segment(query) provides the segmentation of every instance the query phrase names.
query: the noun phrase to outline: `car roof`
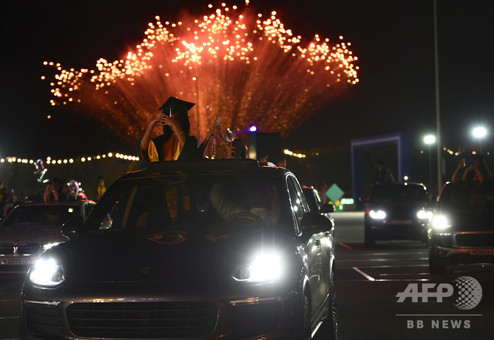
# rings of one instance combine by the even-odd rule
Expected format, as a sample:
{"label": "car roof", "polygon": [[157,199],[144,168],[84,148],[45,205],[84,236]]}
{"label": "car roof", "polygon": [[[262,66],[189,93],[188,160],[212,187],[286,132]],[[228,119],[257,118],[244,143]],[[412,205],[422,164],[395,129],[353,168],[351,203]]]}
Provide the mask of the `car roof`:
{"label": "car roof", "polygon": [[162,161],[150,163],[146,168],[126,174],[120,179],[127,179],[154,176],[161,176],[183,174],[248,174],[257,175],[280,176],[290,172],[284,168],[273,166],[267,166],[260,164],[257,160],[247,159],[243,160],[233,159],[222,159],[218,160],[204,159],[205,160],[181,161]]}

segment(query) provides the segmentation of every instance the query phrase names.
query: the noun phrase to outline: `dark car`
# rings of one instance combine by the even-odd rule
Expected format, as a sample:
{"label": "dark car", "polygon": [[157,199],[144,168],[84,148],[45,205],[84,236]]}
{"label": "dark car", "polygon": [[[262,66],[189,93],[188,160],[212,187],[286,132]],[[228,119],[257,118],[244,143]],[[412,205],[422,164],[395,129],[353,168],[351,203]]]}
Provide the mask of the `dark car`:
{"label": "dark car", "polygon": [[424,242],[427,246],[430,232],[429,224],[432,213],[428,205],[429,201],[427,189],[423,184],[417,183],[393,183],[391,184],[378,184],[373,187],[367,201],[364,215],[365,239],[365,245],[369,247],[375,245],[376,240],[416,240]]}
{"label": "dark car", "polygon": [[22,289],[21,339],[67,338],[88,339],[130,338],[219,339],[310,339],[321,325],[336,335],[336,319],[334,279],[333,221],[320,214],[311,212],[296,177],[284,168],[262,167],[255,160],[203,160],[184,162],[159,162],[151,164],[148,169],[127,174],[115,182],[99,202],[86,222],[65,224],[64,230],[72,239],[45,252],[30,269]]}
{"label": "dark car", "polygon": [[440,194],[432,222],[431,246],[429,256],[429,267],[431,274],[440,273],[451,268],[462,265],[490,266],[494,264],[494,182],[479,182],[469,181],[471,182],[448,183],[444,186]]}
{"label": "dark car", "polygon": [[67,237],[63,236],[60,229],[65,222],[74,216],[78,216],[85,219],[96,203],[87,199],[82,201],[76,201],[45,203],[24,203],[16,206],[0,224],[0,269],[7,270],[14,270],[26,271],[33,260],[44,251],[57,244],[66,241]]}

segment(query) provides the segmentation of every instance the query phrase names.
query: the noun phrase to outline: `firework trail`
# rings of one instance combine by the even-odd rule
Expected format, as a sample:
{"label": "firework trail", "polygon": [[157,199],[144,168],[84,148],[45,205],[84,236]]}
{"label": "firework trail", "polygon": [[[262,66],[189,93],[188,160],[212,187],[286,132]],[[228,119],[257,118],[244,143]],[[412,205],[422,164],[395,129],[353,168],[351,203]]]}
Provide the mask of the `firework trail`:
{"label": "firework trail", "polygon": [[72,105],[94,116],[107,125],[126,143],[133,145],[141,136],[149,121],[158,113],[158,109],[170,95],[198,104],[190,110],[191,133],[203,138],[218,114],[223,117],[222,127],[230,127],[235,132],[243,131],[253,124],[258,126],[259,131],[280,133],[285,136],[310,117],[313,112],[336,97],[349,86],[358,83],[357,73],[358,67],[353,65],[357,59],[349,49],[350,43],[343,42],[343,37],[339,37],[337,42],[331,45],[329,39],[317,36],[303,45],[302,38],[286,28],[273,11],[268,18],[253,12],[247,7],[241,12],[236,6],[229,8],[224,4],[215,11],[209,4],[210,14],[173,23],[163,22],[158,15],[145,32],[145,39],[121,60],[110,62],[102,58],[97,61],[95,69],[64,69],[60,63],[44,62],[47,66],[53,67],[55,72],[51,83],[52,105]]}

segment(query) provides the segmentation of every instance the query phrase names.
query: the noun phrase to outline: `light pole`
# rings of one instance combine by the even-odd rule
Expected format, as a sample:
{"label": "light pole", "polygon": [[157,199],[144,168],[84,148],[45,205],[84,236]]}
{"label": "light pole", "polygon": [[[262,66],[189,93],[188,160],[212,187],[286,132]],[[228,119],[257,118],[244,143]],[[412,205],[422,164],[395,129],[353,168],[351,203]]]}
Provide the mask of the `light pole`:
{"label": "light pole", "polygon": [[196,92],[196,119],[197,133],[197,137],[199,141],[200,139],[200,131],[199,112],[199,95],[198,78],[199,77],[195,76],[192,78],[195,82]]}
{"label": "light pole", "polygon": [[478,140],[479,146],[479,153],[482,154],[482,145],[481,140],[487,135],[487,131],[485,127],[479,126],[480,127],[475,127],[472,131],[472,135]]}
{"label": "light pole", "polygon": [[425,143],[428,147],[429,168],[429,187],[433,186],[432,185],[432,173],[431,154],[431,145],[435,143],[436,143],[436,137],[433,135],[425,135],[423,139],[424,145]]}
{"label": "light pole", "polygon": [[441,136],[440,113],[440,107],[439,84],[439,60],[438,37],[438,29],[437,6],[437,0],[433,0],[433,15],[434,37],[434,48],[435,70],[435,88],[436,110],[436,140],[437,158],[437,177],[438,182],[437,184],[438,194],[442,188],[442,171],[441,148]]}

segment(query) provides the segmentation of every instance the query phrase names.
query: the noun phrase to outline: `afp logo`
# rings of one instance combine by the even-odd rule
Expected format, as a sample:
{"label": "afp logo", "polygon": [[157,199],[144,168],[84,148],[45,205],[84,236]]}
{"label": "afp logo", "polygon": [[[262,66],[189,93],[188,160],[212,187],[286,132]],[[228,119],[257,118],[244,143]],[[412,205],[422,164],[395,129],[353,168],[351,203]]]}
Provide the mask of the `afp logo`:
{"label": "afp logo", "polygon": [[457,278],[453,281],[454,287],[452,284],[444,283],[421,283],[409,283],[405,290],[396,294],[398,304],[399,303],[404,303],[409,297],[412,303],[427,303],[430,299],[438,303],[442,303],[443,299],[451,297],[454,295],[456,286],[456,297],[454,305],[459,309],[464,310],[470,310],[476,307],[480,302],[482,298],[482,288],[480,284],[475,278],[468,276],[462,276]]}

